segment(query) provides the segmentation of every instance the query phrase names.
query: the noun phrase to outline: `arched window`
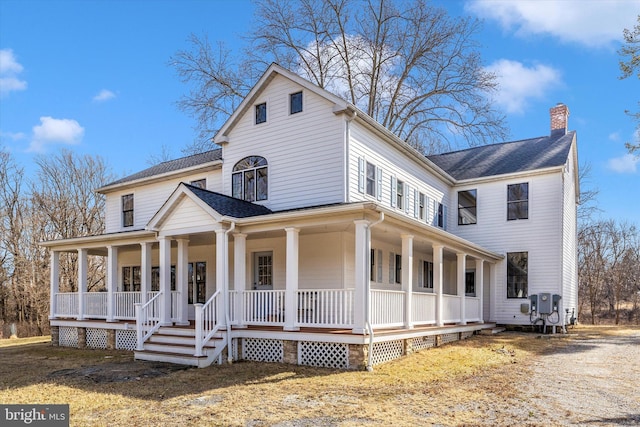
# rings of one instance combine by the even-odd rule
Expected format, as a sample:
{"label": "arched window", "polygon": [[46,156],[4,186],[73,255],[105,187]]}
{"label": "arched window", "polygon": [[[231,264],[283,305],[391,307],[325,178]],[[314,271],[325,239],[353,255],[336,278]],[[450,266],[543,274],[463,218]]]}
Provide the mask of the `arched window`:
{"label": "arched window", "polygon": [[267,200],[268,196],[268,165],[265,158],[258,156],[250,156],[241,160],[233,167],[232,176],[232,197],[241,199],[252,202],[255,201]]}

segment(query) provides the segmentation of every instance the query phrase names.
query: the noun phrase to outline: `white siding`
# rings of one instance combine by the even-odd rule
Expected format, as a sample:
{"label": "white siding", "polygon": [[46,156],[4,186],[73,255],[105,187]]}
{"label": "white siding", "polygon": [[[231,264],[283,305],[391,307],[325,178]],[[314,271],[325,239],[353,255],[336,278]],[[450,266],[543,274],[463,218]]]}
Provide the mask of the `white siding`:
{"label": "white siding", "polygon": [[[549,174],[506,179],[473,185],[456,187],[450,194],[456,209],[451,209],[449,227],[453,233],[498,253],[505,255],[509,252],[528,252],[528,295],[546,292],[554,294],[562,293],[562,201],[563,197],[562,173],[556,172]],[[506,283],[507,266],[506,260],[497,264],[496,271],[496,310],[498,323],[515,324],[529,324],[529,315],[520,313],[520,304],[527,303],[529,299],[507,298]],[[529,219],[507,221],[507,184],[529,182]],[[459,226],[457,220],[457,191],[477,189],[477,224]]]}
{"label": "white siding", "polygon": [[[409,197],[408,208],[404,205],[394,207],[400,212],[405,212],[406,216],[414,217],[415,208],[414,189],[428,196],[426,223],[431,223],[434,215],[433,200],[446,206],[450,204],[449,197],[449,186],[434,174],[426,170],[423,164],[404,154],[390,144],[382,140],[375,134],[358,123],[352,122],[350,126],[348,192],[350,202],[370,200],[391,208],[392,186],[392,177],[405,183],[405,198]],[[362,158],[366,161],[375,165],[382,170],[382,194],[380,199],[359,191],[359,163]]]}
{"label": "white siding", "polygon": [[173,231],[178,232],[183,229],[188,228],[194,228],[210,226],[213,227],[215,223],[214,219],[191,199],[185,196],[180,200],[175,208],[170,213],[165,221],[161,226],[164,232],[169,232]]}
{"label": "white siding", "polygon": [[267,122],[256,125],[254,106],[249,107],[229,134],[230,142],[223,147],[223,179],[224,193],[231,195],[231,175],[233,166],[240,160],[248,156],[257,155],[266,158],[268,165],[268,200],[261,203],[273,210],[279,210],[341,202],[344,201],[343,191],[344,161],[344,141],[345,123],[343,118],[332,113],[333,104],[309,91],[303,91],[303,112],[289,115],[289,94],[300,91],[301,87],[285,78],[278,75],[265,89],[255,104],[267,102]]}
{"label": "white siding", "polygon": [[560,312],[561,316],[565,316],[565,309],[576,310],[576,317],[578,314],[578,278],[577,255],[577,213],[576,198],[575,165],[573,161],[573,155],[574,145],[569,155],[569,159],[565,173],[563,175],[564,192],[563,197],[563,224],[562,228],[563,250],[562,294],[563,298],[560,305],[561,309]]}
{"label": "white siding", "polygon": [[[207,189],[211,191],[221,192],[221,169],[205,173],[195,173],[190,176],[170,179],[160,182],[145,185],[141,185],[132,189],[111,192],[106,195],[106,232],[109,233],[121,231],[144,229],[150,219],[160,208],[181,182],[189,183],[196,180],[206,178],[207,182]],[[134,225],[131,227],[122,228],[122,214],[121,197],[127,194],[134,194]]]}

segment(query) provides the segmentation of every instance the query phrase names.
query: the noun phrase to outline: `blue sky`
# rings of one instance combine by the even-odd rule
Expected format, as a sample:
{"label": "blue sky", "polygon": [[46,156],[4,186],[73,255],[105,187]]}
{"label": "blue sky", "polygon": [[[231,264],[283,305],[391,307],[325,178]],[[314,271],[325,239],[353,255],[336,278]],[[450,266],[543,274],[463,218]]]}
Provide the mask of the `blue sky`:
{"label": "blue sky", "polygon": [[[177,50],[190,48],[186,38],[192,33],[237,47],[252,26],[253,3],[244,0],[120,1],[0,0],[0,145],[11,152],[29,176],[35,174],[34,158],[66,148],[78,153],[102,156],[118,176],[145,169],[151,156],[159,155],[164,145],[175,158],[181,156],[180,150],[195,139],[194,120],[177,109],[175,102],[188,90],[167,62]],[[485,65],[500,76],[501,88],[495,100],[507,116],[512,140],[545,135],[549,132],[549,108],[561,101],[570,107],[569,129],[578,131],[579,161],[592,165],[590,187],[597,187],[601,216],[640,223],[640,161],[626,154],[624,142],[634,139],[635,124],[623,111],[636,109],[640,98],[640,81],[632,78],[619,81],[618,54],[623,28],[632,28],[640,11],[640,0],[454,1],[435,1],[452,15],[468,15],[484,20],[483,31],[478,35]]]}

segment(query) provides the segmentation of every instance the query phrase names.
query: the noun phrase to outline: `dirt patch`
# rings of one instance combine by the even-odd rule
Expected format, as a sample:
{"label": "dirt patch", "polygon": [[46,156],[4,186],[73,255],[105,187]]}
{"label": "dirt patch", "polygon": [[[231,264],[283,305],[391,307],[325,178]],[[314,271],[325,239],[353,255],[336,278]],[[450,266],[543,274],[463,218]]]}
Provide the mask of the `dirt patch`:
{"label": "dirt patch", "polygon": [[138,381],[148,378],[162,377],[174,372],[190,369],[192,367],[166,363],[154,362],[114,362],[77,368],[63,369],[52,372],[46,377],[51,379],[60,378],[84,379],[99,383]]}

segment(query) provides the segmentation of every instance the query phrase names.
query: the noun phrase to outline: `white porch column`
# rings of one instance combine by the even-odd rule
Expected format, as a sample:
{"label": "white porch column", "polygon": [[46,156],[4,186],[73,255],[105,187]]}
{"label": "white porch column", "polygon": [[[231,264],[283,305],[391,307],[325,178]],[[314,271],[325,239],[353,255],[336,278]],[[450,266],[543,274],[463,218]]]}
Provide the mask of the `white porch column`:
{"label": "white porch column", "polygon": [[490,282],[489,287],[490,301],[491,301],[490,305],[490,309],[489,318],[492,323],[497,321],[496,309],[497,305],[497,279],[496,274],[497,268],[497,264],[491,262],[490,267]]}
{"label": "white porch column", "polygon": [[140,286],[141,295],[140,302],[143,306],[148,300],[148,293],[151,289],[151,279],[152,275],[151,273],[152,269],[151,244],[150,242],[143,242],[145,243],[140,243],[141,247],[141,288]]}
{"label": "white porch column", "polygon": [[293,331],[300,330],[295,326],[297,310],[298,310],[297,298],[299,270],[299,229],[289,227],[285,228],[286,234],[286,268],[285,299],[284,303],[285,307],[285,319],[284,330]]}
{"label": "white porch column", "polygon": [[220,294],[218,298],[217,313],[218,318],[217,321],[221,327],[226,326],[226,313],[228,290],[228,284],[225,275],[226,267],[228,256],[228,239],[226,230],[222,229],[219,229],[215,231],[216,233],[216,290],[220,290]]}
{"label": "white porch column", "polygon": [[234,286],[235,294],[234,319],[237,323],[237,327],[245,328],[244,317],[242,299],[243,301],[243,296],[242,292],[246,289],[246,234],[238,233],[234,235]]}
{"label": "white porch column", "polygon": [[436,326],[444,326],[443,315],[443,245],[433,245],[433,266],[434,292],[436,295]]}
{"label": "white porch column", "polygon": [[56,296],[59,292],[59,252],[52,250],[50,253],[50,312],[49,319],[53,319],[56,317],[57,307],[57,300]]}
{"label": "white porch column", "polygon": [[115,309],[114,292],[116,292],[118,279],[118,247],[114,246],[107,246],[107,317],[106,322],[115,322]]}
{"label": "white porch column", "polygon": [[177,253],[176,276],[176,288],[178,292],[178,297],[177,306],[178,312],[174,314],[177,324],[184,325],[189,325],[188,316],[188,263],[189,241],[188,239],[177,239]]}
{"label": "white porch column", "polygon": [[355,288],[354,293],[354,325],[352,331],[355,334],[364,334],[365,332],[367,317],[367,306],[370,296],[366,294],[368,289],[367,282],[369,279],[369,267],[368,262],[370,254],[370,242],[368,232],[369,221],[365,220],[355,220],[355,279],[354,284]]}
{"label": "white porch column", "polygon": [[78,277],[78,313],[77,320],[84,320],[84,313],[85,309],[84,304],[84,296],[87,291],[87,272],[88,268],[87,261],[87,249],[78,249],[78,267],[77,271]]}
{"label": "white porch column", "polygon": [[402,272],[401,285],[405,295],[405,304],[404,308],[405,312],[404,321],[404,327],[408,329],[413,328],[412,315],[413,268],[413,235],[403,234],[402,236]]}
{"label": "white porch column", "polygon": [[475,275],[476,279],[476,294],[479,298],[479,322],[484,323],[483,305],[484,297],[484,261],[481,259],[476,259],[476,271]]}
{"label": "white porch column", "polygon": [[466,308],[465,280],[466,266],[466,253],[457,253],[457,294],[460,298],[460,318],[459,325],[467,325],[465,312]]}
{"label": "white porch column", "polygon": [[171,316],[171,239],[165,236],[160,237],[158,237],[159,243],[159,271],[160,291],[162,295],[159,302],[160,306],[160,326],[167,326],[172,325]]}

